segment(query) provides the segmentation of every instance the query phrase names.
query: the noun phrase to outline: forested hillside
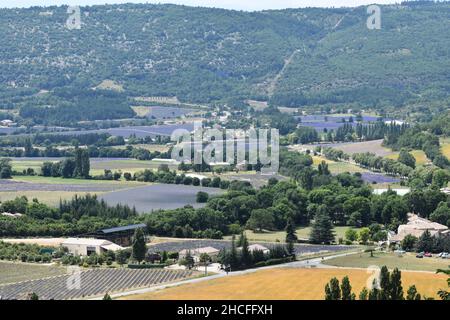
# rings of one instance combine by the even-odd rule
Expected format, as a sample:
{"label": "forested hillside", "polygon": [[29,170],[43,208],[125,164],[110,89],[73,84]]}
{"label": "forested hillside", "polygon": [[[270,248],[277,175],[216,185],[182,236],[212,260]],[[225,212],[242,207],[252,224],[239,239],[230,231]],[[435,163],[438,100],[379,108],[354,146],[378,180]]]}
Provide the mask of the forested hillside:
{"label": "forested hillside", "polygon": [[[366,26],[367,14],[366,7],[351,9],[296,9],[250,13],[218,9],[198,8],[170,5],[114,5],[81,7],[81,30],[70,30],[65,26],[68,16],[67,7],[57,7],[21,9],[0,9],[0,109],[24,108],[21,116],[47,117],[48,110],[36,110],[40,107],[81,108],[91,97],[100,108],[115,98],[114,117],[125,117],[133,114],[124,103],[124,98],[140,96],[177,96],[179,100],[188,102],[241,101],[248,99],[267,100],[276,105],[293,106],[334,104],[339,103],[380,108],[449,101],[450,79],[450,3],[430,3],[425,1],[382,7],[382,30],[369,30]],[[104,80],[112,80],[125,90],[113,97],[101,92],[84,96],[83,91],[91,90]],[[97,117],[80,111],[79,121]],[[74,90],[78,93],[75,97],[68,94]]]}

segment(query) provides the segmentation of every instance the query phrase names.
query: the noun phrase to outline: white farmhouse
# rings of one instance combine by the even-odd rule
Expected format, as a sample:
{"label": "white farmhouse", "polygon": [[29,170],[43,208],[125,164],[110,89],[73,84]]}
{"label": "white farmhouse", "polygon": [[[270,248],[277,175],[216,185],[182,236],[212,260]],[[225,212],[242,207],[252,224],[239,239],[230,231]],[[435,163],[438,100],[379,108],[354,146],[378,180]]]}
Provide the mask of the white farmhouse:
{"label": "white farmhouse", "polygon": [[94,253],[98,254],[98,255],[104,252],[109,251],[115,251],[122,250],[122,247],[107,240],[86,238],[69,238],[64,241],[61,244],[62,247],[66,247],[71,254],[78,256],[88,256]]}

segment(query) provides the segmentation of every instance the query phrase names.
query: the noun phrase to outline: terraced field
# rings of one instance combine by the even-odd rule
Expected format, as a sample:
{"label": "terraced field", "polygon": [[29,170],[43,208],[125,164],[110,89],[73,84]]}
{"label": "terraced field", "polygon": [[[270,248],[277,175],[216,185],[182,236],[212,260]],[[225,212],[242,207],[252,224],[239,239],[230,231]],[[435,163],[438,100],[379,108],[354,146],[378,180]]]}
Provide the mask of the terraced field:
{"label": "terraced field", "polygon": [[83,271],[78,274],[64,275],[45,279],[41,279],[0,286],[0,295],[4,300],[17,299],[21,300],[25,299],[29,293],[36,293],[41,300],[46,300],[53,299],[57,300],[80,299],[104,295],[106,293],[116,293],[126,290],[142,288],[189,278],[197,275],[195,271],[177,270],[155,269],[131,270],[133,269],[94,269],[96,270]]}

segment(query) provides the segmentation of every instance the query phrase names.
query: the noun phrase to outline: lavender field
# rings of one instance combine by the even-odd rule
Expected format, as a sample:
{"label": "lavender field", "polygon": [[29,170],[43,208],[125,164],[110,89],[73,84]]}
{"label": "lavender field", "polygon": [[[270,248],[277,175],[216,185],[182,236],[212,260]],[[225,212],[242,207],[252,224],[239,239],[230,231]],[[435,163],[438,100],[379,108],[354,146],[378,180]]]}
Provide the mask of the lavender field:
{"label": "lavender field", "polygon": [[[344,125],[344,123],[349,123],[353,126],[356,126],[357,123],[355,118],[353,115],[353,122],[349,122],[351,116],[321,115],[308,115],[304,116],[299,116],[295,117],[300,121],[301,126],[311,127],[315,129],[321,133],[324,129],[331,130],[335,130]],[[382,118],[374,116],[362,116],[362,123],[366,123],[375,122]],[[384,121],[391,121],[388,119]]]}
{"label": "lavender field", "polygon": [[[181,241],[177,241],[165,242],[154,244],[150,244],[149,251],[154,252],[160,252],[164,251],[171,252],[178,252],[184,249],[189,250],[193,250],[198,248],[207,247],[212,247],[218,249],[231,248],[231,241],[225,240],[183,240]],[[335,252],[349,249],[349,246],[329,245],[319,245],[299,244],[294,245],[296,254],[300,255],[305,254],[310,254],[325,251],[331,252]],[[277,243],[256,242],[254,243],[260,244],[270,249],[272,247]]]}
{"label": "lavender field", "polygon": [[223,194],[224,190],[213,188],[209,188],[193,186],[166,184],[156,184],[154,185],[127,189],[109,193],[101,196],[98,198],[105,200],[109,205],[126,204],[130,206],[134,206],[138,212],[143,213],[149,212],[161,209],[172,209],[181,208],[187,205],[191,205],[196,209],[205,205],[196,202],[196,196],[199,191],[206,192],[211,195]]}

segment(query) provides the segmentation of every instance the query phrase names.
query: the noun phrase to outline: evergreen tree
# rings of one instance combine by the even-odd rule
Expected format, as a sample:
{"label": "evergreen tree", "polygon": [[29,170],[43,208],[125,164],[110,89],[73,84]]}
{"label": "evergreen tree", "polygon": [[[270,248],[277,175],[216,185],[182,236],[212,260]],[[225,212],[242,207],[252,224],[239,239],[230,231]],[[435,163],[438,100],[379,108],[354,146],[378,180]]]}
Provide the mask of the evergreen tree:
{"label": "evergreen tree", "polygon": [[186,266],[189,270],[193,268],[195,264],[195,261],[192,255],[191,254],[190,250],[189,250],[184,258],[181,262],[182,265]]}
{"label": "evergreen tree", "polygon": [[81,176],[86,179],[89,178],[90,174],[90,164],[89,151],[87,150],[83,150],[81,157]]}
{"label": "evergreen tree", "polygon": [[[438,291],[438,293],[439,297],[443,300],[450,300],[450,292],[446,290],[442,289]],[[437,273],[442,273],[448,275],[450,275],[450,270],[444,270],[441,269],[437,270]],[[448,278],[447,281],[448,287],[450,287],[450,278]]]}
{"label": "evergreen tree", "polygon": [[139,264],[144,260],[146,252],[146,246],[144,234],[143,230],[141,228],[137,228],[135,232],[133,240],[132,249],[132,256],[134,260],[138,261]]}
{"label": "evergreen tree", "polygon": [[427,229],[419,238],[417,242],[416,249],[419,252],[429,252],[433,251],[434,244],[434,240],[431,234]]}
{"label": "evergreen tree", "polygon": [[252,261],[251,260],[251,254],[249,250],[249,244],[247,239],[244,233],[242,233],[241,236],[241,238],[239,242],[241,243],[241,263],[243,267],[247,267],[251,265]]}
{"label": "evergreen tree", "polygon": [[326,284],[325,289],[325,300],[340,300],[341,298],[341,290],[340,288],[338,279],[334,277],[334,278],[331,279],[329,283]]}
{"label": "evergreen tree", "polygon": [[372,284],[372,288],[369,293],[368,300],[379,300],[380,292],[380,290],[378,288],[378,283],[376,279],[374,279]]}
{"label": "evergreen tree", "polygon": [[230,259],[229,264],[230,262],[230,267],[233,269],[237,268],[239,265],[239,259],[236,247],[235,239],[235,235],[233,235],[232,238],[232,244],[230,254]]}
{"label": "evergreen tree", "polygon": [[103,298],[102,300],[112,300],[111,296],[107,293],[106,293]]}
{"label": "evergreen tree", "polygon": [[75,163],[75,167],[73,171],[73,177],[82,177],[82,158],[83,150],[77,147],[76,146],[75,153],[75,158],[74,156]]}
{"label": "evergreen tree", "polygon": [[298,238],[296,234],[296,228],[294,220],[290,217],[291,218],[288,218],[285,230],[286,232],[286,241],[287,243],[292,242],[297,242],[298,240]]}
{"label": "evergreen tree", "polygon": [[335,237],[333,231],[333,226],[325,205],[320,205],[317,210],[315,217],[314,222],[310,236],[310,241],[316,244],[327,243],[331,243]]}
{"label": "evergreen tree", "polygon": [[391,285],[390,284],[390,274],[387,267],[383,266],[381,269],[380,274],[380,286],[379,299],[382,300],[389,300],[390,298]]}
{"label": "evergreen tree", "polygon": [[359,296],[359,300],[368,300],[369,294],[369,292],[367,288],[365,286],[360,293]]}
{"label": "evergreen tree", "polygon": [[34,292],[33,292],[29,294],[28,293],[27,300],[29,300],[35,301],[39,300],[39,296]]}
{"label": "evergreen tree", "polygon": [[342,296],[342,300],[354,300],[353,297],[351,290],[353,290],[352,289],[348,276],[345,276],[342,280],[341,288]]}
{"label": "evergreen tree", "polygon": [[406,300],[421,300],[421,295],[418,293],[415,285],[411,285],[409,289],[408,288]]}
{"label": "evergreen tree", "polygon": [[416,160],[414,156],[410,154],[407,150],[403,149],[400,152],[398,160],[398,162],[402,163],[410,167],[415,168],[416,164]]}
{"label": "evergreen tree", "polygon": [[395,268],[392,273],[390,279],[390,300],[404,300],[403,290],[402,286],[401,277],[401,271],[398,270],[398,268]]}

